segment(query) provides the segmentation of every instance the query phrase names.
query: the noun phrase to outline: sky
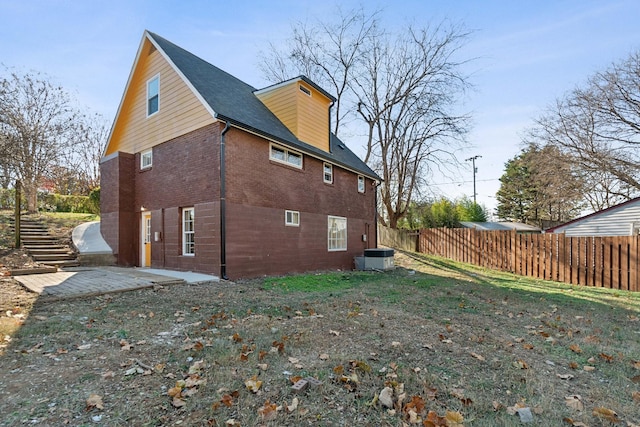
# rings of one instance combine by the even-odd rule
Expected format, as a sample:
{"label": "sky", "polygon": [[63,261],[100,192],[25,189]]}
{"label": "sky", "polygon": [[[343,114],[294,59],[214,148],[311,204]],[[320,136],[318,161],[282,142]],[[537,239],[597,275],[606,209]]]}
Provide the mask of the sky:
{"label": "sky", "polygon": [[[0,0],[0,64],[20,72],[40,72],[69,91],[77,100],[79,107],[87,112],[102,114],[110,123],[114,119],[145,28],[156,33],[257,88],[270,85],[259,70],[260,55],[271,43],[278,46],[284,43],[296,22],[330,21],[335,15],[337,3],[346,10],[362,7],[367,11],[382,10],[383,24],[389,31],[398,31],[409,25],[424,26],[448,20],[472,31],[460,57],[469,60],[464,71],[473,87],[461,101],[461,108],[472,116],[472,127],[468,137],[469,147],[457,155],[464,167],[450,176],[433,176],[430,191],[450,198],[473,197],[473,175],[471,163],[463,160],[477,155],[477,201],[492,211],[496,208],[495,194],[506,162],[520,152],[522,137],[544,110],[569,91],[584,84],[589,77],[624,59],[640,46],[640,2],[636,0],[483,0],[316,1],[170,0]],[[344,140],[355,153],[362,153],[362,141]]]}

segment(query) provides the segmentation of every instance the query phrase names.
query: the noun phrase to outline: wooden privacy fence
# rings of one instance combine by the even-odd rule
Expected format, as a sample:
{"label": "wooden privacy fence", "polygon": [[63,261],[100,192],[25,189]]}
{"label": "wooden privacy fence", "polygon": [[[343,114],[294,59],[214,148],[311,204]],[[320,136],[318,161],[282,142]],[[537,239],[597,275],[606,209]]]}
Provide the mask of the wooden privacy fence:
{"label": "wooden privacy fence", "polygon": [[418,251],[480,266],[509,272],[530,277],[579,285],[634,291],[640,291],[639,258],[639,236],[587,237],[569,237],[562,234],[518,234],[514,231],[480,231],[473,229],[422,229],[419,236]]}

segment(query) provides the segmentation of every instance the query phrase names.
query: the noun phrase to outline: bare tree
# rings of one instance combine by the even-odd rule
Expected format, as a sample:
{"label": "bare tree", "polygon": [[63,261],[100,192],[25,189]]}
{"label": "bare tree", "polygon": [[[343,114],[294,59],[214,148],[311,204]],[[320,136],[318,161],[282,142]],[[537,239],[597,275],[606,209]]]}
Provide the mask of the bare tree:
{"label": "bare tree", "polygon": [[60,87],[53,84],[47,79],[39,74],[29,73],[22,75],[12,73],[0,79],[0,151],[4,153],[13,173],[23,184],[29,212],[37,212],[37,193],[38,185],[48,169],[55,165],[63,152],[72,144],[76,135],[78,113],[71,105],[70,95]]}
{"label": "bare tree", "polygon": [[405,215],[413,197],[426,184],[426,180],[433,168],[447,167],[457,162],[455,155],[457,149],[463,146],[469,118],[466,114],[455,114],[458,99],[469,86],[466,77],[461,70],[464,62],[455,58],[469,35],[460,28],[443,24],[437,26],[417,29],[409,26],[395,36],[381,29],[378,11],[368,15],[359,10],[346,14],[340,13],[340,18],[331,25],[321,23],[311,26],[300,24],[294,27],[292,41],[284,52],[272,49],[271,55],[264,60],[263,69],[267,78],[277,81],[284,80],[287,73],[303,73],[312,78],[320,78],[319,83],[329,82],[337,94],[335,132],[350,114],[356,117],[365,125],[366,139],[365,161],[383,177],[380,201],[383,207],[382,221],[396,229],[399,220]]}
{"label": "bare tree", "polygon": [[640,53],[636,52],[626,60],[612,66],[606,71],[597,73],[588,81],[584,88],[577,88],[558,101],[537,121],[528,139],[544,144],[550,144],[557,147],[570,158],[574,166],[581,174],[586,184],[585,199],[595,211],[629,199],[640,192]]}
{"label": "bare tree", "polygon": [[338,8],[338,18],[330,23],[317,22],[313,25],[300,22],[292,27],[292,35],[284,47],[280,49],[270,43],[268,52],[262,54],[260,66],[265,78],[273,82],[281,82],[293,77],[290,73],[298,73],[307,76],[326,89],[332,91],[337,99],[332,112],[333,116],[332,131],[337,136],[344,122],[354,113],[351,81],[362,67],[363,54],[372,40],[379,36],[378,20],[379,10],[367,16],[362,9],[346,13]]}
{"label": "bare tree", "polygon": [[80,117],[76,128],[76,132],[71,144],[68,147],[61,155],[60,161],[63,168],[69,171],[75,184],[71,193],[83,195],[88,195],[91,190],[99,186],[100,181],[99,168],[99,163],[105,148],[108,136],[109,130],[108,124],[102,115],[97,114]]}

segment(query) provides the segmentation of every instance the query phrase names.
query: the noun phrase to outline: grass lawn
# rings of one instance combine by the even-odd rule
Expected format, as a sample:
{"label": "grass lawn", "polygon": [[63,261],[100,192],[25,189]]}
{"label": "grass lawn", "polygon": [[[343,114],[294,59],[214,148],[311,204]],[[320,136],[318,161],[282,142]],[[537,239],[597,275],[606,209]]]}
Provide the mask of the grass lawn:
{"label": "grass lawn", "polygon": [[[91,298],[52,302],[39,299],[19,313],[1,313],[21,325],[0,357],[0,425],[209,426],[517,426],[530,413],[536,426],[632,426],[640,424],[640,294],[585,288],[527,279],[421,255],[401,253],[395,257],[400,268],[390,272],[332,272],[214,284],[180,285]],[[322,383],[298,392],[291,387],[300,378],[312,378]]]}

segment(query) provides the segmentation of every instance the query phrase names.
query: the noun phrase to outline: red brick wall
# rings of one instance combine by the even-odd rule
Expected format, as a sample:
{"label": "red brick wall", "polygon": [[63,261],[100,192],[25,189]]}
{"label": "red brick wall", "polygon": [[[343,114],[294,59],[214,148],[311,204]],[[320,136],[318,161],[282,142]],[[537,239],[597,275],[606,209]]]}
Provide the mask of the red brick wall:
{"label": "red brick wall", "polygon": [[137,260],[136,255],[137,244],[130,237],[135,231],[136,216],[134,202],[134,188],[135,184],[134,163],[135,159],[133,155],[126,153],[118,153],[100,165],[101,175],[101,232],[106,241],[110,246],[119,265],[135,265]]}
{"label": "red brick wall", "polygon": [[[136,155],[136,186],[135,205],[139,213],[142,208],[151,211],[152,227],[151,267],[181,270],[199,271],[219,275],[220,258],[219,225],[219,139],[222,128],[219,124],[214,124],[153,147],[153,163],[150,169],[140,170],[140,156]],[[181,213],[183,207],[195,207],[195,231],[196,251],[195,256],[182,256],[181,221]],[[153,238],[156,232],[161,232],[161,238],[158,242]]]}
{"label": "red brick wall", "polygon": [[[227,178],[227,272],[230,278],[260,276],[326,269],[353,269],[353,256],[363,255],[364,249],[375,246],[375,189],[367,178],[364,195],[357,191],[357,174],[334,166],[333,171],[333,184],[324,184],[323,179],[323,162],[305,155],[302,170],[269,160],[269,142],[233,128],[226,137]],[[329,252],[327,248],[328,215],[347,217],[347,251]],[[284,210],[300,211],[300,227],[288,227],[284,225]],[[362,236],[367,230],[368,225],[367,243],[362,241]]]}
{"label": "red brick wall", "polygon": [[[375,245],[375,189],[367,178],[365,194],[357,193],[357,174],[333,166],[334,184],[323,184],[323,162],[305,155],[303,169],[290,167],[269,160],[269,144],[266,140],[233,128],[226,134],[227,198],[227,273],[230,278],[250,277],[325,269],[352,269],[354,256],[361,255],[364,249]],[[139,265],[140,213],[142,208],[151,211],[152,219],[151,267],[220,274],[220,218],[219,151],[221,124],[214,124],[154,147],[152,168],[141,172],[139,156],[120,154],[120,163],[110,160],[102,166],[103,222],[102,229],[108,242],[123,254],[117,262]],[[327,215],[347,217],[348,233],[348,251],[331,252],[327,250]],[[195,256],[183,256],[181,242],[181,208],[195,207]],[[283,222],[285,209],[300,211],[300,227],[286,227]],[[367,242],[362,242],[362,235],[368,231]],[[162,236],[157,242],[154,237],[156,231]],[[132,206],[125,211],[119,210],[126,205]],[[135,194],[131,193],[135,182]]]}

